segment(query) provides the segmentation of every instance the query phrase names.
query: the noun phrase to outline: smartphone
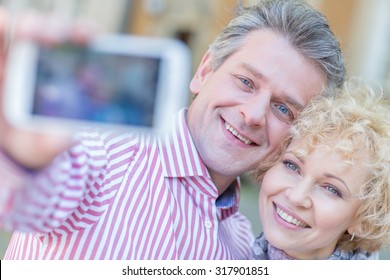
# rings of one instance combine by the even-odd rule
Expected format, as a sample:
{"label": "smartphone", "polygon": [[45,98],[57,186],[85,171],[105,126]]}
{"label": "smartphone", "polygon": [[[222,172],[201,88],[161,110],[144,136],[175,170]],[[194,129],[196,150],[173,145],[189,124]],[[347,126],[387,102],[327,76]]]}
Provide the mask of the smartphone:
{"label": "smartphone", "polygon": [[114,127],[127,130],[138,129],[154,132],[165,131],[171,123],[172,116],[181,108],[187,105],[189,93],[188,88],[190,73],[190,51],[182,42],[172,39],[126,35],[100,35],[84,47],[67,44],[51,47],[38,45],[31,42],[16,43],[11,49],[7,65],[4,92],[4,107],[5,116],[11,124],[20,128],[53,132],[57,130],[73,132],[83,126],[93,126]]}

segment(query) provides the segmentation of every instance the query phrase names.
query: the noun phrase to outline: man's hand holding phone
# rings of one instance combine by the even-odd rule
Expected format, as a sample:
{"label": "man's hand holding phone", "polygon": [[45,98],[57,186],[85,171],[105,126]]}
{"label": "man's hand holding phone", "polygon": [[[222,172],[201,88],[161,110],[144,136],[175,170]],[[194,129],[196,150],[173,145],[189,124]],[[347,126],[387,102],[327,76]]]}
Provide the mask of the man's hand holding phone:
{"label": "man's hand holding phone", "polygon": [[[63,26],[58,25],[58,30],[56,31],[54,26],[50,32],[45,32],[46,28],[49,24],[42,24],[48,19],[42,16],[29,14],[25,16],[21,16],[18,22],[12,23],[9,12],[0,6],[0,107],[0,148],[3,153],[8,156],[20,165],[28,169],[36,169],[41,168],[49,163],[53,158],[70,145],[70,138],[57,136],[35,131],[29,131],[15,127],[9,124],[4,115],[4,93],[3,88],[5,80],[6,70],[6,65],[8,58],[11,41],[27,40],[46,45],[53,45],[58,44],[64,41],[71,41],[78,44],[85,44],[90,40],[94,33],[90,26],[85,25]],[[10,28],[13,23],[15,28]]]}
{"label": "man's hand holding phone", "polygon": [[[188,103],[188,84],[190,76],[190,53],[187,46],[175,39],[145,37],[125,35],[93,35],[87,26],[77,24],[69,26],[52,22],[47,32],[41,27],[46,25],[39,16],[29,16],[16,25],[14,37],[10,50],[3,48],[1,66],[3,94],[2,99],[1,142],[1,148],[19,163],[30,168],[38,168],[45,165],[60,151],[69,146],[69,137],[83,127],[113,128],[128,131],[138,130],[149,133],[163,133],[169,128],[173,115]],[[6,38],[8,21],[6,12],[2,11],[0,21],[3,25],[1,38]]]}

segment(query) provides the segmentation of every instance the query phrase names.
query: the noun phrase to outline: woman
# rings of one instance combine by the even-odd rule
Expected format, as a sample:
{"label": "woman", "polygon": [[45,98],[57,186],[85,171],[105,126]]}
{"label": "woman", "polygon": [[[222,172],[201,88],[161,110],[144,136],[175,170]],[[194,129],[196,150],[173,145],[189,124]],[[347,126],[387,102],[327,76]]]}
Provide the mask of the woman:
{"label": "woman", "polygon": [[375,252],[390,243],[390,107],[388,102],[382,98],[381,91],[376,91],[360,82],[349,81],[336,98],[317,98],[302,113],[293,127],[291,136],[280,156],[272,164],[258,168],[256,175],[261,184],[259,199],[259,210],[264,232],[256,240],[254,248],[255,259],[369,259],[375,256]]}

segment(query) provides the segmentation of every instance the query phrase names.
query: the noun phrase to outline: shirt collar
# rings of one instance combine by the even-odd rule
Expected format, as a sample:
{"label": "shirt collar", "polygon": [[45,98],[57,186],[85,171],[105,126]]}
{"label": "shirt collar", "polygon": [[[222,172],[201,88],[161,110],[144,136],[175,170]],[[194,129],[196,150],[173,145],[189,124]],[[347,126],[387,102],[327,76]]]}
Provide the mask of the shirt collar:
{"label": "shirt collar", "polygon": [[225,209],[232,207],[236,205],[239,198],[238,196],[240,188],[239,180],[237,179],[220,195],[219,196],[216,201],[216,205],[218,208]]}
{"label": "shirt collar", "polygon": [[200,157],[195,146],[186,121],[186,115],[187,109],[182,109],[177,115],[170,131],[159,140],[159,152],[162,159],[163,174],[167,177],[178,177],[201,176],[210,178],[209,172]]}
{"label": "shirt collar", "polygon": [[[208,181],[209,186],[213,188],[213,192],[210,188],[211,193],[216,192],[216,188],[207,169],[200,156],[195,146],[187,124],[186,117],[187,109],[183,109],[178,112],[170,131],[159,140],[159,151],[164,177],[185,177],[198,176],[206,179],[202,181]],[[226,213],[226,217],[237,210],[240,190],[240,183],[238,177],[227,189],[226,191],[217,198],[216,203],[217,208],[224,209],[230,209],[230,213]]]}

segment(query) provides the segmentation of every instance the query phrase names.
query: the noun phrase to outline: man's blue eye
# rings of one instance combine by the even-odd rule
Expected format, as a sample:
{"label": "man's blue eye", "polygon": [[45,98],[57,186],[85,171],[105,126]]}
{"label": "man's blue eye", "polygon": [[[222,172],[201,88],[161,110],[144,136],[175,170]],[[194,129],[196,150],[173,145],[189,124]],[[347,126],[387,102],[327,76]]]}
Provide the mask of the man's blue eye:
{"label": "man's blue eye", "polygon": [[245,85],[249,87],[251,87],[251,84],[249,80],[244,78],[240,78],[241,82]]}
{"label": "man's blue eye", "polygon": [[283,113],[284,114],[289,114],[289,111],[287,107],[282,105],[279,105],[278,107],[279,111]]}
{"label": "man's blue eye", "polygon": [[272,109],[276,117],[283,122],[288,123],[286,124],[291,124],[291,123],[295,118],[294,114],[293,113],[290,109],[290,108],[280,103],[275,103],[272,105]]}

